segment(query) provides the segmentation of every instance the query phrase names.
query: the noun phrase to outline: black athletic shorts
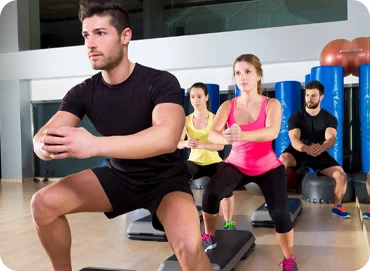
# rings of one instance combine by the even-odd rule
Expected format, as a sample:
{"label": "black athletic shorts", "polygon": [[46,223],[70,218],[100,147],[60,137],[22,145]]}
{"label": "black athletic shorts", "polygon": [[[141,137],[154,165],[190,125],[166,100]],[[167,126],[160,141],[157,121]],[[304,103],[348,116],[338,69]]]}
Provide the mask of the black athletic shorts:
{"label": "black athletic shorts", "polygon": [[289,153],[295,158],[296,162],[296,166],[292,167],[294,169],[298,169],[302,167],[308,167],[312,168],[315,172],[334,166],[339,166],[338,162],[326,151],[321,154],[317,157],[311,156],[304,152],[300,152],[295,149],[294,149],[292,145],[290,145],[282,152],[285,153]]}
{"label": "black athletic shorts", "polygon": [[93,168],[92,170],[100,182],[113,208],[113,212],[106,212],[105,215],[110,219],[111,219],[134,210],[143,208],[149,210],[153,218],[152,223],[154,228],[161,231],[165,231],[157,216],[156,212],[164,196],[171,192],[179,191],[190,194],[193,197],[189,183],[191,177],[189,172],[185,163],[183,164],[169,169],[158,175],[153,182],[147,182],[140,185],[132,184],[141,180],[131,180],[125,173],[116,169],[110,165],[96,168]]}

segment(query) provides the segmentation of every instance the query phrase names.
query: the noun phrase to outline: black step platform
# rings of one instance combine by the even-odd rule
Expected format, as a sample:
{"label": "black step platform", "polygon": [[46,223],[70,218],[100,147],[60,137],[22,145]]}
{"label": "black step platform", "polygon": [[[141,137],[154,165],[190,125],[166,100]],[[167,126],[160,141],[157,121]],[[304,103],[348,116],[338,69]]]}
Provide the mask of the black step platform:
{"label": "black step platform", "polygon": [[115,269],[103,268],[91,267],[88,267],[84,268],[78,271],[134,271],[136,270],[120,269]]}
{"label": "black step platform", "polygon": [[[244,260],[252,251],[255,245],[255,238],[253,234],[248,231],[230,230],[216,230],[217,243],[217,247],[213,249],[208,250],[207,253],[208,256],[212,265],[212,270],[216,271],[231,271],[236,265],[240,260]],[[159,267],[158,271],[176,271],[180,270],[180,266],[175,255],[173,255],[164,261]]]}
{"label": "black step platform", "polygon": [[[127,230],[128,236],[128,238],[132,240],[151,241],[166,242],[168,241],[165,232],[154,229],[152,225],[152,217],[153,216],[149,215],[147,216],[142,218],[131,223]],[[204,220],[203,219],[202,214],[202,210],[200,206],[196,206],[199,214],[200,221]]]}
{"label": "black step platform", "polygon": [[[251,218],[251,222],[252,226],[257,227],[274,227],[274,223],[272,221],[267,208],[264,203],[252,214]],[[296,198],[288,198],[288,207],[291,218],[293,223],[295,222],[297,217],[300,213],[302,210],[302,203],[300,199]]]}

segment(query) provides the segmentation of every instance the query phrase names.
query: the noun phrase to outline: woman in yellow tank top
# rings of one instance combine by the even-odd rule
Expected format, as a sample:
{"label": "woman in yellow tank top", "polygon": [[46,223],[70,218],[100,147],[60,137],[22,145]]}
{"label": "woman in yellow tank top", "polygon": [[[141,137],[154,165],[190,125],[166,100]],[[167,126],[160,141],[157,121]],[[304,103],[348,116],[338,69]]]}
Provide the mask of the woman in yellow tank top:
{"label": "woman in yellow tank top", "polygon": [[[187,162],[190,172],[192,176],[192,180],[206,176],[212,177],[219,169],[223,162],[217,151],[222,150],[224,145],[210,143],[208,140],[208,133],[212,125],[214,114],[208,110],[210,106],[208,92],[206,85],[202,83],[195,83],[190,89],[190,101],[194,109],[194,112],[186,117],[186,121],[183,133],[180,141],[178,145],[178,149],[191,148],[190,156]],[[232,193],[226,196],[221,202],[225,223],[224,228],[232,230],[235,229],[235,222],[231,220],[234,208],[234,198]],[[185,140],[185,136],[187,136],[187,140]]]}

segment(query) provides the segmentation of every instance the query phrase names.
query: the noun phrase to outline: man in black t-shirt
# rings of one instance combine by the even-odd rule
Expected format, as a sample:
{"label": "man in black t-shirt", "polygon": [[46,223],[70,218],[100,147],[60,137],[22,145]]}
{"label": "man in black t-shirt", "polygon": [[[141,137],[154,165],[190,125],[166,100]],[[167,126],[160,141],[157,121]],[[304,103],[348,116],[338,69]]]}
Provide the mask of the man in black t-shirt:
{"label": "man in black t-shirt", "polygon": [[343,197],[346,191],[346,187],[347,183],[346,174],[338,162],[326,151],[332,148],[336,140],[337,128],[337,119],[331,114],[319,105],[324,97],[324,86],[318,81],[313,81],[305,86],[305,99],[306,103],[305,107],[299,110],[292,115],[289,120],[288,127],[291,143],[281,154],[280,159],[285,167],[309,167],[318,172],[335,180],[334,192],[335,202],[332,209],[332,214],[342,218],[349,218],[351,214],[347,213],[341,203]]}
{"label": "man in black t-shirt", "polygon": [[[165,230],[169,242],[183,270],[211,270],[210,262],[202,247],[199,217],[189,183],[191,177],[186,164],[180,158],[177,147],[184,125],[185,119],[179,82],[172,74],[130,62],[128,58],[128,45],[131,39],[130,22],[126,11],[119,0],[81,0],[79,14],[82,25],[82,32],[92,68],[102,71],[72,88],[63,98],[59,110],[50,120],[34,137],[34,151],[42,160],[61,159],[70,157],[82,159],[95,156],[111,157],[110,162],[107,166],[96,168],[65,177],[58,182],[42,189],[33,196],[31,204],[34,223],[38,236],[50,259],[54,270],[71,270],[71,234],[65,215],[80,212],[104,212],[108,218],[113,218],[137,209],[144,208],[150,211],[153,217],[153,226],[159,230]],[[97,138],[83,128],[77,128],[84,115],[88,116],[93,125],[102,136]]]}

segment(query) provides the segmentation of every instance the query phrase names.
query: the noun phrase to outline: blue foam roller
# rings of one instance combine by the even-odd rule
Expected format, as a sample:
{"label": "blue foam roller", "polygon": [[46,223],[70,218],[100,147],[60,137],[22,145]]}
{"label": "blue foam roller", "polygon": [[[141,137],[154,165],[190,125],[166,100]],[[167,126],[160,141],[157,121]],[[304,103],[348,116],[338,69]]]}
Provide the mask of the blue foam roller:
{"label": "blue foam roller", "polygon": [[282,108],[282,118],[281,123],[280,132],[275,142],[275,154],[279,157],[282,152],[290,145],[290,141],[288,131],[288,124],[290,116],[295,112],[299,110],[302,106],[302,98],[301,83],[297,81],[285,81],[281,82],[277,82],[275,85],[275,97],[280,101]]}
{"label": "blue foam roller", "polygon": [[235,97],[237,97],[241,95],[241,92],[237,85],[235,83]]}
{"label": "blue foam roller", "polygon": [[208,87],[207,88],[209,94],[210,106],[210,111],[215,114],[216,114],[218,109],[220,105],[220,90],[219,85],[215,84],[204,84]]}
{"label": "blue foam roller", "polygon": [[337,132],[337,136],[336,141],[333,147],[327,151],[342,167],[343,163],[343,130],[344,108],[344,70],[342,66],[319,66],[311,69],[311,80],[317,80],[321,82],[324,86],[324,98],[320,106],[328,111],[337,118],[338,123]]}
{"label": "blue foam roller", "polygon": [[307,74],[306,76],[305,74],[305,85],[307,85],[311,80],[311,74]]}
{"label": "blue foam roller", "polygon": [[361,143],[362,145],[362,170],[366,173],[370,171],[370,64],[364,64],[359,66],[359,77],[360,105],[359,103],[360,111]]}

